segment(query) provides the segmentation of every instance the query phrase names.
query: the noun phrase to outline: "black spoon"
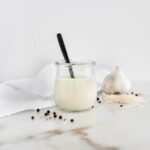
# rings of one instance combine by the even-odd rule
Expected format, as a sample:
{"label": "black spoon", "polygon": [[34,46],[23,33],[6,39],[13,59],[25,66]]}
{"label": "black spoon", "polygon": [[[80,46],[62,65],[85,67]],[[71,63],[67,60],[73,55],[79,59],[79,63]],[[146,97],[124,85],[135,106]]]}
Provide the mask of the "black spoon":
{"label": "black spoon", "polygon": [[[67,52],[63,39],[61,34],[59,32],[57,35],[58,42],[62,53],[66,63],[70,63],[70,60],[68,55]],[[71,78],[75,78],[74,75],[73,71],[71,66],[69,66],[69,70]]]}

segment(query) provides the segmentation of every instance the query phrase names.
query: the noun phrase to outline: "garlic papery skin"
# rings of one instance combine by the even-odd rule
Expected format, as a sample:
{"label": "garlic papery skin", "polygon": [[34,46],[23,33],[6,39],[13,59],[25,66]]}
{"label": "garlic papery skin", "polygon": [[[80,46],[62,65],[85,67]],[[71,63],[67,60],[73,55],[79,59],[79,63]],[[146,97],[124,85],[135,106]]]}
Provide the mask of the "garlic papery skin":
{"label": "garlic papery skin", "polygon": [[105,102],[110,103],[116,103],[126,105],[141,105],[145,104],[145,101],[142,96],[136,96],[133,94],[120,94],[118,95],[114,94],[110,94],[102,93],[102,98]]}
{"label": "garlic papery skin", "polygon": [[105,77],[105,78],[102,85],[102,91],[108,94],[113,94],[118,93],[120,94],[129,92],[129,91],[131,88],[131,83],[127,77],[126,76],[122,68],[118,66],[111,72],[113,73],[111,73]]}

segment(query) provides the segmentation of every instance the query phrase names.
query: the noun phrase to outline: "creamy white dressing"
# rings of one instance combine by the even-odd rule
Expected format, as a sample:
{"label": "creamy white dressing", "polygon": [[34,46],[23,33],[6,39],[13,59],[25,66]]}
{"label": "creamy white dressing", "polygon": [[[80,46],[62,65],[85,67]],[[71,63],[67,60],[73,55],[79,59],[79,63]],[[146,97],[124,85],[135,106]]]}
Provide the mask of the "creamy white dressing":
{"label": "creamy white dressing", "polygon": [[94,103],[96,99],[97,95],[97,87],[96,82],[94,79],[90,79],[85,77],[78,77],[74,78],[64,77],[60,77],[56,79],[55,84],[54,91],[54,95],[56,103],[61,109],[69,111],[80,111],[90,109]]}

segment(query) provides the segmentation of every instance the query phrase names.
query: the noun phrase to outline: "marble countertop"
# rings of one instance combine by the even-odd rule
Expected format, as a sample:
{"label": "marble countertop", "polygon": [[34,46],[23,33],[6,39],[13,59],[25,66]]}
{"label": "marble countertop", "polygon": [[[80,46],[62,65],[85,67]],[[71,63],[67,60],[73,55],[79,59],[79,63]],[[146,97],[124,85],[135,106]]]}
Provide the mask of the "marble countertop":
{"label": "marble countertop", "polygon": [[[149,100],[150,96],[150,82],[139,82],[133,85],[135,91],[144,93],[144,96],[147,102],[146,107],[121,107],[116,104],[104,104],[103,102],[100,104],[96,102],[94,106],[91,110],[83,112],[75,113],[68,113],[60,111],[57,107],[49,108],[41,110],[38,114],[35,110],[21,112],[14,115],[8,117],[0,118],[0,150],[150,150],[150,104]],[[66,120],[62,119],[63,120],[58,119],[50,118],[55,110],[58,115],[62,115]],[[49,109],[51,112],[50,116],[46,117],[42,114]],[[31,116],[35,116],[35,120],[31,120]],[[70,122],[70,118],[74,118],[74,122]]]}

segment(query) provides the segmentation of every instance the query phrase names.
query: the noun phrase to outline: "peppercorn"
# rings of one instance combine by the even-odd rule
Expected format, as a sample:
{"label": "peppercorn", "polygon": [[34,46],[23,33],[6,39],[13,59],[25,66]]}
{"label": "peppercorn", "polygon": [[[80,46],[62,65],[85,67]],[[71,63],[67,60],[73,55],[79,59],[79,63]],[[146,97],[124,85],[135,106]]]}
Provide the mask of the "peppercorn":
{"label": "peppercorn", "polygon": [[40,112],[40,109],[38,108],[35,110],[38,112]]}
{"label": "peppercorn", "polygon": [[49,114],[46,113],[43,115],[47,116]]}
{"label": "peppercorn", "polygon": [[36,118],[33,116],[31,116],[31,119],[34,120]]}
{"label": "peppercorn", "polygon": [[97,97],[97,100],[99,100],[99,97]]}
{"label": "peppercorn", "polygon": [[70,119],[70,122],[74,122],[74,119]]}
{"label": "peppercorn", "polygon": [[54,114],[54,118],[57,118],[57,116],[58,115]]}
{"label": "peppercorn", "polygon": [[123,107],[122,103],[120,106],[121,107]]}
{"label": "peppercorn", "polygon": [[134,94],[132,91],[131,94]]}
{"label": "peppercorn", "polygon": [[51,113],[50,112],[50,110],[47,110],[47,114]]}
{"label": "peppercorn", "polygon": [[101,101],[98,101],[98,103],[101,103]]}
{"label": "peppercorn", "polygon": [[56,112],[53,112],[53,114],[56,114]]}
{"label": "peppercorn", "polygon": [[59,119],[62,119],[62,116],[59,116]]}
{"label": "peppercorn", "polygon": [[135,94],[135,96],[138,96],[138,94]]}
{"label": "peppercorn", "polygon": [[94,106],[90,107],[93,108],[94,108]]}

